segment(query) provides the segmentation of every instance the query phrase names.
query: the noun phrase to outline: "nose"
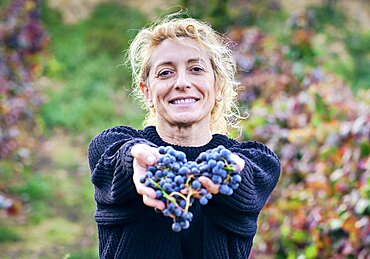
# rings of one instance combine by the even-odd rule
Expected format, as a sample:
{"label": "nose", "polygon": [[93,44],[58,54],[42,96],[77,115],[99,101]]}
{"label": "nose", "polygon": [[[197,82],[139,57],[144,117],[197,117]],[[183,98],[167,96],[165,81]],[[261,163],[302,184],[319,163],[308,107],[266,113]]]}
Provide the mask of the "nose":
{"label": "nose", "polygon": [[186,71],[178,71],[177,76],[174,87],[178,90],[184,90],[191,87],[191,84],[187,74]]}

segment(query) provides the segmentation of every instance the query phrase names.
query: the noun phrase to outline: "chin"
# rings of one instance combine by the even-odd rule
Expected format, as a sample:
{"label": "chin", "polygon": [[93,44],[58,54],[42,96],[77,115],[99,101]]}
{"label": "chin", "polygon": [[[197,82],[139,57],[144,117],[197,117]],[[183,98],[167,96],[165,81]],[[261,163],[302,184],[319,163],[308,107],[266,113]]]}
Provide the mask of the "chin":
{"label": "chin", "polygon": [[194,113],[190,114],[189,113],[185,114],[178,114],[177,115],[172,117],[171,120],[174,125],[181,127],[187,127],[195,125],[199,125],[202,124],[207,123],[208,119],[206,117],[194,116],[195,115]]}
{"label": "chin", "polygon": [[177,124],[191,124],[197,121],[197,118],[194,117],[193,114],[176,114],[178,115],[174,116],[171,118],[173,122],[175,122]]}
{"label": "chin", "polygon": [[175,121],[175,123],[173,123],[177,126],[182,127],[187,127],[191,126],[196,122],[192,121],[183,120],[179,121]]}

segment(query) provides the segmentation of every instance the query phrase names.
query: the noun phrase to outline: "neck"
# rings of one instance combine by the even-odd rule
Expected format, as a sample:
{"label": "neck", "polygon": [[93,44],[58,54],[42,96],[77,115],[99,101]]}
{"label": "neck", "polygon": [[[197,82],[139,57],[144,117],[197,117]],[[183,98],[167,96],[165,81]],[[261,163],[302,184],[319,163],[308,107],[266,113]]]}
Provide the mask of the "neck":
{"label": "neck", "polygon": [[212,135],[209,127],[188,126],[185,127],[181,126],[164,127],[158,124],[156,127],[159,135],[163,141],[176,145],[183,146],[202,146],[208,144],[212,138]]}

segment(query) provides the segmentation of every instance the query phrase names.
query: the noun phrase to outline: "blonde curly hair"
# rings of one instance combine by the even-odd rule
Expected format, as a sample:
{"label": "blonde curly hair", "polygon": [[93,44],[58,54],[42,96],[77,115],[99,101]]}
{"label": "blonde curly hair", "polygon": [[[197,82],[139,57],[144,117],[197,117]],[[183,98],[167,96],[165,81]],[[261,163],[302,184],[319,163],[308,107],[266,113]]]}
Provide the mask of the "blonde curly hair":
{"label": "blonde curly hair", "polygon": [[215,31],[207,23],[191,18],[180,18],[176,15],[169,15],[146,28],[140,30],[131,43],[127,53],[127,58],[132,70],[132,76],[134,88],[133,93],[136,98],[140,101],[144,109],[148,110],[143,126],[152,125],[156,125],[156,120],[155,109],[147,106],[140,87],[140,83],[146,83],[148,78],[150,67],[150,59],[155,48],[164,40],[168,38],[176,40],[180,37],[187,37],[193,39],[199,46],[204,51],[208,54],[215,74],[215,82],[219,89],[221,94],[222,100],[217,102],[211,113],[211,122],[210,129],[212,133],[227,134],[232,127],[236,128],[240,118],[239,110],[236,104],[238,83],[235,79],[236,71],[236,65],[232,50],[231,50],[225,37]]}

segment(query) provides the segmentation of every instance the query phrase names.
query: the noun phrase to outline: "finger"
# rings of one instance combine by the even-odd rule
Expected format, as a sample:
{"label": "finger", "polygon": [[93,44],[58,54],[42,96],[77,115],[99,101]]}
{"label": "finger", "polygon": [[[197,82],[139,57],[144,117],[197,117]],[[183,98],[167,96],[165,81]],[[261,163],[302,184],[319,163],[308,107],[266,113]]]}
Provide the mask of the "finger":
{"label": "finger", "polygon": [[156,162],[160,155],[157,149],[153,147],[151,147],[145,144],[137,144],[132,147],[131,152],[132,156],[138,160],[138,162],[141,166],[152,165]]}
{"label": "finger", "polygon": [[141,186],[146,186],[140,182],[140,180],[144,175],[145,177],[146,167],[140,166],[140,165],[137,160],[138,159],[134,159],[133,162],[133,170],[134,168],[133,180],[136,187]]}
{"label": "finger", "polygon": [[156,208],[160,210],[163,210],[165,207],[164,203],[162,201],[155,199],[152,198],[145,194],[143,196],[143,200],[144,204],[150,207]]}
{"label": "finger", "polygon": [[139,194],[144,195],[145,195],[151,198],[155,198],[156,197],[156,193],[155,193],[154,189],[151,188],[146,186],[143,184],[139,182],[140,183],[136,184],[136,189]]}
{"label": "finger", "polygon": [[236,166],[237,166],[239,171],[242,171],[245,165],[245,161],[237,155],[232,153],[231,156],[232,159],[236,162]]}
{"label": "finger", "polygon": [[217,194],[219,191],[219,185],[214,184],[211,179],[207,178],[209,177],[200,176],[198,180],[200,181],[203,186],[207,189],[209,193],[213,194]]}
{"label": "finger", "polygon": [[158,149],[155,147],[150,146],[146,144],[137,144],[133,147],[135,151],[135,149],[142,150],[146,152],[150,153],[156,157],[159,157],[160,155]]}
{"label": "finger", "polygon": [[185,195],[187,195],[189,193],[189,189],[187,188],[183,188],[185,189],[181,189],[180,192]]}
{"label": "finger", "polygon": [[201,197],[199,193],[197,192],[196,192],[192,194],[193,197],[197,199],[200,199]]}

